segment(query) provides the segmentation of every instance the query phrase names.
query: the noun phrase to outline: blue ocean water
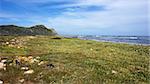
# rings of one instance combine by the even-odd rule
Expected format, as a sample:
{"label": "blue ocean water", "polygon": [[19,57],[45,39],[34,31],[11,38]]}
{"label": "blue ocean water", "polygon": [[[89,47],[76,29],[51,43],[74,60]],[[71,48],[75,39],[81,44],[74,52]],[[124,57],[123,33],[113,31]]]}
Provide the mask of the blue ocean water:
{"label": "blue ocean water", "polygon": [[104,36],[90,35],[76,35],[78,36],[73,36],[73,37],[82,39],[87,40],[91,40],[102,41],[111,42],[126,43],[135,44],[150,45],[150,36]]}

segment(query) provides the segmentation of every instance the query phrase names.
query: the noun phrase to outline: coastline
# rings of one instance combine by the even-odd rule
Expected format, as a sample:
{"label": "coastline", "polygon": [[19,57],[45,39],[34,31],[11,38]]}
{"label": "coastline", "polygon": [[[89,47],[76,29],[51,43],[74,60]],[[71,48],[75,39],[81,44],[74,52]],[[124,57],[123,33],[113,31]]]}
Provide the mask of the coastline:
{"label": "coastline", "polygon": [[[140,46],[150,46],[150,44],[129,43],[129,42],[116,42],[116,41],[105,41],[105,40],[96,40],[96,39],[81,39],[81,40],[92,40],[92,41],[97,41],[97,42],[109,42],[109,43],[116,43],[116,44],[118,43],[118,44],[140,45]],[[80,39],[80,38],[79,38]]]}

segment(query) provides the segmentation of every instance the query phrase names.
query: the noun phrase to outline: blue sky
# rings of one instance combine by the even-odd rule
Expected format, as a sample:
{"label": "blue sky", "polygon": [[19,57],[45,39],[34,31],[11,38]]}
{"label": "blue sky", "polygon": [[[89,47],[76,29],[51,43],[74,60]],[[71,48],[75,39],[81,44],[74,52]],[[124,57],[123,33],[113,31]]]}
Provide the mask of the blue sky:
{"label": "blue sky", "polygon": [[148,27],[148,0],[0,0],[0,24],[13,24],[21,26],[30,26],[38,24],[42,24],[47,26],[47,27],[56,29],[57,32],[61,34],[67,34],[98,35],[148,35],[149,28]]}

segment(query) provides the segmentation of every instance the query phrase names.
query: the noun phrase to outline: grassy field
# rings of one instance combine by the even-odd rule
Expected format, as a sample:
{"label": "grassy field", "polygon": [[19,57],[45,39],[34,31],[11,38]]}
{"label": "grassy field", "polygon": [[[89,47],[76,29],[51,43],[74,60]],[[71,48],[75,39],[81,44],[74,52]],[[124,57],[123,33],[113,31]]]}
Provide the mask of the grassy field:
{"label": "grassy field", "polygon": [[[84,40],[67,38],[58,38],[50,36],[0,36],[0,60],[5,60],[6,65],[4,69],[0,69],[0,80],[5,83],[16,84],[148,84],[150,79],[149,61],[150,59],[149,54],[149,50],[150,46],[133,45],[105,42],[100,42]],[[29,70],[33,70],[35,72],[28,74],[24,72]],[[26,70],[20,69],[25,66],[29,68]],[[15,64],[14,60],[18,60],[19,64]]]}

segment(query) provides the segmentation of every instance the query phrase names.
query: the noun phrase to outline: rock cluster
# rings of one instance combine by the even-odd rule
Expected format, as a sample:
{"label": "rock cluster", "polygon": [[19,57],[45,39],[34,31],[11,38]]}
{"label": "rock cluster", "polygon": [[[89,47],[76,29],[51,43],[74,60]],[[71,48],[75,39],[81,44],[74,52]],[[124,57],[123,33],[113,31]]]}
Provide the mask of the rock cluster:
{"label": "rock cluster", "polygon": [[0,44],[5,45],[6,45],[10,47],[22,48],[23,46],[24,43],[25,45],[25,39],[21,39],[16,38],[12,39],[9,41],[3,42]]}
{"label": "rock cluster", "polygon": [[0,64],[0,69],[6,70],[6,61],[8,60],[4,59],[1,59]]}
{"label": "rock cluster", "polygon": [[[53,64],[49,63],[47,62],[49,61],[45,61],[41,60],[41,57],[24,56],[17,56],[13,58],[4,58],[0,57],[0,70],[6,71],[7,73],[7,69],[8,71],[10,66],[15,67],[19,70],[21,70],[21,72],[22,72],[24,76],[33,75],[31,74],[36,73],[35,69],[31,66],[33,65],[38,66],[40,66],[47,69],[51,69],[55,67]],[[18,80],[20,83],[24,83],[25,81],[25,80],[23,77],[22,79],[18,79]],[[0,84],[3,84],[4,80],[3,82],[0,78]]]}
{"label": "rock cluster", "polygon": [[23,56],[17,56],[19,57],[15,57],[17,58],[15,59],[19,61],[17,62],[24,63],[26,62],[31,64],[32,63],[38,62],[37,63],[41,61],[37,59],[32,57],[32,56],[27,57]]}
{"label": "rock cluster", "polygon": [[[16,57],[12,59],[4,58],[0,58],[0,69],[6,70],[8,68],[5,66],[15,66],[19,65],[21,70],[26,70],[24,71],[29,70],[30,70],[28,66],[29,63],[29,65],[34,63],[35,64],[40,65],[38,66],[43,65],[44,65],[50,68],[53,68],[55,66],[53,64],[49,64],[47,63],[49,62],[40,60],[40,57],[36,57],[28,56],[29,57],[25,56],[16,56]],[[34,72],[33,70],[32,72]]]}

